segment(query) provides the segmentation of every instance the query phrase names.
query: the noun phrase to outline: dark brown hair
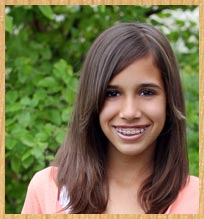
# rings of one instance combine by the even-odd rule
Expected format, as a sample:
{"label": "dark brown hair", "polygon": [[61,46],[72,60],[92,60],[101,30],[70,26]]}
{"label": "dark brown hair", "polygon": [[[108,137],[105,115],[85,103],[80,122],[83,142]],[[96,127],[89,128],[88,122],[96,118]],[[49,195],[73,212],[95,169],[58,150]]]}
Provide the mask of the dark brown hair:
{"label": "dark brown hair", "polygon": [[81,73],[78,93],[71,120],[69,124],[67,136],[63,144],[60,148],[55,158],[55,164],[58,168],[58,173],[57,180],[59,192],[63,185],[67,188],[70,202],[66,207],[70,209],[70,213],[103,213],[106,209],[108,198],[108,182],[106,170],[106,164],[107,140],[101,129],[99,122],[99,114],[104,102],[107,87],[111,79],[129,65],[136,60],[151,54],[153,57],[155,64],[160,70],[164,84],[167,104],[167,115],[165,125],[158,138],[155,152],[154,163],[154,169],[152,175],[146,179],[140,189],[139,196],[141,205],[145,212],[155,214],[160,213],[164,213],[175,199],[181,189],[186,183],[188,175],[188,163],[186,143],[185,108],[183,93],[178,69],[174,54],[170,45],[166,37],[159,31],[151,25],[135,23],[124,23],[113,26],[105,31],[95,40],[86,57]]}

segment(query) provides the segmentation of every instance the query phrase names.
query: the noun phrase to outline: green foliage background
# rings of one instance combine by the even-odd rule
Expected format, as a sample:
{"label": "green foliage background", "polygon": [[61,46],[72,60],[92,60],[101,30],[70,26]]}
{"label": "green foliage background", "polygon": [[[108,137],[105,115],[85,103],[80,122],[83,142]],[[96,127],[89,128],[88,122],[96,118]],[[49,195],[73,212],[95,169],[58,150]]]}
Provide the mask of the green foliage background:
{"label": "green foliage background", "polygon": [[194,6],[98,6],[30,6],[6,6],[6,13],[6,213],[20,213],[24,200],[29,181],[35,172],[49,165],[63,140],[75,97],[81,67],[86,53],[93,41],[103,30],[117,22],[134,21],[151,23],[163,31],[169,39],[175,51],[180,68],[186,97],[188,145],[190,164],[190,173],[198,176],[198,65],[198,20],[193,19],[198,13],[198,8]]}

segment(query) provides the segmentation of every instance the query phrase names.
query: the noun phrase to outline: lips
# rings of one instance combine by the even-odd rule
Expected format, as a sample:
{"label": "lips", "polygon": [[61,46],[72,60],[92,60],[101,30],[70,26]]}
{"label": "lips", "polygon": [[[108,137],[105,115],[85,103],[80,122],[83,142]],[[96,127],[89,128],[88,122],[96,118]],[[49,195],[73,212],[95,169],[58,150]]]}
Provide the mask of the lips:
{"label": "lips", "polygon": [[139,134],[143,133],[145,129],[144,128],[138,129],[130,129],[116,128],[116,131],[124,135],[130,136]]}
{"label": "lips", "polygon": [[149,125],[142,125],[138,126],[131,127],[123,126],[114,126],[115,129],[118,134],[125,136],[135,136],[140,135],[145,132],[145,131]]}

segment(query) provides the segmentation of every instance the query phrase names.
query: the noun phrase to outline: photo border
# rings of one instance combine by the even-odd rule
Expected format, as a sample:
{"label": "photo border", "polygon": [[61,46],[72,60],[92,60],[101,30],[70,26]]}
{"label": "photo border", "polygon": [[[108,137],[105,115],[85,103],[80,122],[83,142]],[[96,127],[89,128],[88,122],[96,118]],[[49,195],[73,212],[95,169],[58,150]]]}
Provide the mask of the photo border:
{"label": "photo border", "polygon": [[[0,180],[0,218],[13,219],[34,219],[32,218],[46,219],[114,219],[163,219],[161,218],[178,219],[198,218],[200,219],[204,218],[204,148],[204,76],[204,0],[103,0],[34,0],[0,0]],[[68,215],[32,215],[10,214],[5,214],[5,18],[4,14],[5,9],[5,5],[68,5],[66,4],[77,5],[146,5],[199,5],[199,171],[200,191],[199,214],[193,215],[170,215],[163,215],[159,214],[155,215],[145,215],[133,214],[121,215],[117,214],[111,215],[94,214]]]}

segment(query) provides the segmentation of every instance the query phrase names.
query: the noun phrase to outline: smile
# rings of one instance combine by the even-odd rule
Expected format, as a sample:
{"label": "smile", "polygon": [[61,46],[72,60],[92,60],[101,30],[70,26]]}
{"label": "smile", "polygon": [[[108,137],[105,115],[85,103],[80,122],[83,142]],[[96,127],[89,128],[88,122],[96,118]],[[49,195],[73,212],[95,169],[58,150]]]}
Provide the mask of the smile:
{"label": "smile", "polygon": [[145,127],[136,128],[130,127],[132,128],[128,127],[127,128],[121,127],[115,127],[116,132],[123,135],[128,136],[140,135],[141,134],[147,129],[147,126],[143,126]]}
{"label": "smile", "polygon": [[140,129],[128,129],[116,128],[116,131],[124,135],[131,136],[132,135],[136,135],[144,132],[145,129],[144,128]]}

